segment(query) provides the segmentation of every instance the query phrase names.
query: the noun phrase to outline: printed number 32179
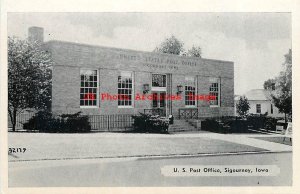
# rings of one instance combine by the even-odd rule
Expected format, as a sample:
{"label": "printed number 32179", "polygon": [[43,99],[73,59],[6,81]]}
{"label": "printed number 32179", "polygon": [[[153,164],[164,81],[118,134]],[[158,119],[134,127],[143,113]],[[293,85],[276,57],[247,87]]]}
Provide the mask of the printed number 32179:
{"label": "printed number 32179", "polygon": [[26,149],[27,148],[9,148],[8,153],[25,153]]}

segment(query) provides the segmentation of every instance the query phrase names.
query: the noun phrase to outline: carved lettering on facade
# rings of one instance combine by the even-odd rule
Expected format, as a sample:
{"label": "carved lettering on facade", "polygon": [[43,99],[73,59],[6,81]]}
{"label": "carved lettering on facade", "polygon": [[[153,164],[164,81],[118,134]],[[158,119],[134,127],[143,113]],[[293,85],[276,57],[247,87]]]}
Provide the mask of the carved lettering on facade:
{"label": "carved lettering on facade", "polygon": [[139,60],[139,57],[135,55],[128,55],[124,54],[120,54],[116,56],[117,59],[124,60],[136,61]]}
{"label": "carved lettering on facade", "polygon": [[163,60],[161,58],[153,57],[146,57],[145,60],[145,62],[158,63],[163,63]]}
{"label": "carved lettering on facade", "polygon": [[144,62],[144,66],[146,66],[152,68],[166,69],[177,70],[180,65],[182,66],[186,66],[193,67],[197,66],[197,62],[195,61],[189,60],[185,60],[181,59],[181,60],[169,58],[165,58],[146,56],[141,58],[140,56],[134,55],[120,54],[118,54],[113,57],[120,60],[133,61],[139,61]]}

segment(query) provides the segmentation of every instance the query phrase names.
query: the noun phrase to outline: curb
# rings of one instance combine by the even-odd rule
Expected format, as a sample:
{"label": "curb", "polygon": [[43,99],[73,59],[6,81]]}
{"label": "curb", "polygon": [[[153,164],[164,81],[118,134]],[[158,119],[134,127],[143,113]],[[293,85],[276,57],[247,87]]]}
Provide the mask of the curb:
{"label": "curb", "polygon": [[197,157],[214,156],[223,156],[238,155],[255,154],[264,154],[281,153],[292,153],[292,151],[253,151],[249,152],[233,152],[215,153],[206,153],[188,154],[168,155],[157,156],[147,157],[148,156],[137,158],[137,160],[141,160],[156,159],[164,159],[181,158],[188,158]]}
{"label": "curb", "polygon": [[134,160],[138,160],[165,159],[184,158],[196,157],[215,156],[225,156],[236,155],[255,154],[262,154],[281,153],[292,153],[292,151],[269,151],[265,150],[267,151],[261,151],[241,152],[234,152],[214,153],[206,153],[186,154],[179,154],[159,155],[143,155],[123,156],[114,156],[108,157],[110,156],[104,157],[93,157],[73,158],[63,158],[43,159],[38,159],[18,160],[10,160],[7,162],[21,162],[40,161],[50,161],[67,160],[71,160],[98,159],[125,159],[131,158]]}

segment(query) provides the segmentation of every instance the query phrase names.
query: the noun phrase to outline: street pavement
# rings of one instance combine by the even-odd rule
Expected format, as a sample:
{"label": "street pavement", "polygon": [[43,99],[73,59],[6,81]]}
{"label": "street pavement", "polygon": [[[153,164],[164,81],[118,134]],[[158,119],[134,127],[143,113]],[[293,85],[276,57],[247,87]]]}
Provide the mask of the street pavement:
{"label": "street pavement", "polygon": [[[208,156],[186,157],[158,158],[139,158],[97,159],[66,160],[54,161],[41,161],[11,162],[9,170],[9,187],[98,187],[115,186],[119,187],[126,186],[215,186],[288,186],[292,185],[292,153],[261,153],[259,154],[225,155]],[[182,177],[178,176],[172,177],[162,175],[161,169],[169,165],[183,165],[187,166],[202,165],[220,165],[224,166],[231,165],[235,166],[242,165],[252,165],[255,167],[261,165],[274,165],[280,169],[280,173],[275,176],[198,176],[186,176]]]}

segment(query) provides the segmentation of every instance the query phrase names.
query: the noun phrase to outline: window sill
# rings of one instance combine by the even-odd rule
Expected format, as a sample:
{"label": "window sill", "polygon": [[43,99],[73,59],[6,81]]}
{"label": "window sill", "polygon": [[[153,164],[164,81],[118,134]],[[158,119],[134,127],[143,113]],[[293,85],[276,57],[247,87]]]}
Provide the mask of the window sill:
{"label": "window sill", "polygon": [[197,106],[195,105],[186,105],[185,108],[197,108]]}
{"label": "window sill", "polygon": [[122,109],[125,108],[125,109],[128,108],[135,108],[132,106],[119,106],[117,107]]}
{"label": "window sill", "polygon": [[97,106],[80,106],[80,108],[89,108],[87,109],[92,108],[100,108]]}
{"label": "window sill", "polygon": [[151,91],[166,91],[166,87],[153,87],[152,86]]}

